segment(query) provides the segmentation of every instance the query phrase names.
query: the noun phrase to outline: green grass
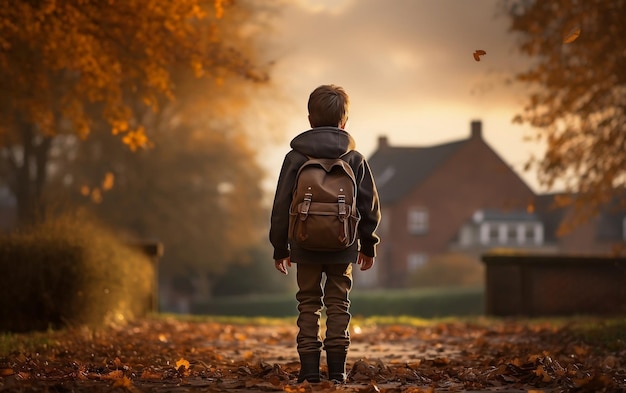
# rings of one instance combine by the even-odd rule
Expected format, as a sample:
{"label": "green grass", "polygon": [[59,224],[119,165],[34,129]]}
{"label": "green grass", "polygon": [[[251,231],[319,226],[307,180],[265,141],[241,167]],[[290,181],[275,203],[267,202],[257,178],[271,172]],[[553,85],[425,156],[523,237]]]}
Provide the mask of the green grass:
{"label": "green grass", "polygon": [[31,332],[33,333],[22,334],[4,333],[0,333],[0,356],[6,356],[12,353],[28,353],[32,352],[37,348],[44,348],[58,345],[57,341],[52,338],[53,333]]}
{"label": "green grass", "polygon": [[[405,316],[425,318],[437,318],[453,316],[478,316],[484,314],[484,293],[482,288],[434,288],[430,289],[396,290],[354,290],[351,294],[351,312],[353,316]],[[295,317],[297,313],[297,304],[294,293],[279,295],[217,297],[201,304],[195,304],[193,308],[193,314],[209,315],[255,317]]]}
{"label": "green grass", "polygon": [[572,331],[572,333],[582,341],[593,347],[602,348],[606,348],[613,351],[619,351],[626,350],[626,317],[620,318],[603,319],[593,318],[582,318],[568,324],[568,328]]}

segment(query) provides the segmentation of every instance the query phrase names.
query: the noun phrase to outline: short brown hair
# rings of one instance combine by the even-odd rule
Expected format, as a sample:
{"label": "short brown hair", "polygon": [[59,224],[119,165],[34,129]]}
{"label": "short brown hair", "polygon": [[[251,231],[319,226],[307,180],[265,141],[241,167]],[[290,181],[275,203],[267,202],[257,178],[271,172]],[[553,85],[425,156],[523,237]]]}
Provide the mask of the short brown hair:
{"label": "short brown hair", "polygon": [[337,127],[346,123],[348,117],[349,105],[349,97],[343,88],[335,85],[323,85],[316,88],[310,95],[308,105],[309,119],[312,127],[322,127],[324,126]]}

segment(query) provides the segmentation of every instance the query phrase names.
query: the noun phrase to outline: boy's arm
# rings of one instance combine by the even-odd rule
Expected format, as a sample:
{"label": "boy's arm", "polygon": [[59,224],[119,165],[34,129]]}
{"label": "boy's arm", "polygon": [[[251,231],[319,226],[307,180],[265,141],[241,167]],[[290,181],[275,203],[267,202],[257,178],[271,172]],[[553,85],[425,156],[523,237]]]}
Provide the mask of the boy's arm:
{"label": "boy's arm", "polygon": [[288,239],[289,211],[297,168],[292,162],[291,155],[287,154],[283,162],[278,181],[271,214],[271,224],[269,234],[269,239],[274,249],[273,256],[274,261],[281,260],[289,257]]}
{"label": "boy's arm", "polygon": [[376,233],[380,220],[380,206],[378,194],[375,184],[374,179],[367,161],[363,159],[362,173],[359,177],[359,182],[357,196],[357,207],[361,215],[361,219],[358,226],[359,236],[361,247],[360,252],[365,255],[372,258],[376,256],[376,246],[380,240]]}

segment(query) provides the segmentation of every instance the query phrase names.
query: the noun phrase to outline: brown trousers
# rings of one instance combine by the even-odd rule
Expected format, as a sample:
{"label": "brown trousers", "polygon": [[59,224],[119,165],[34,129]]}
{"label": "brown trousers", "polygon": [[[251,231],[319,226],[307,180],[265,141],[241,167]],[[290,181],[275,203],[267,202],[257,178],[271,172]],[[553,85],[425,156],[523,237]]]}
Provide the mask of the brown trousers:
{"label": "brown trousers", "polygon": [[340,352],[347,353],[350,344],[349,325],[351,317],[349,310],[350,305],[349,294],[352,287],[352,264],[317,264],[313,263],[307,264],[297,263],[297,282],[299,289],[296,295],[299,313],[297,324],[299,331],[297,337],[297,349],[299,353],[319,352],[322,348],[322,340],[320,334],[320,322],[322,307],[326,306],[326,333],[323,342],[323,349],[329,352]]}

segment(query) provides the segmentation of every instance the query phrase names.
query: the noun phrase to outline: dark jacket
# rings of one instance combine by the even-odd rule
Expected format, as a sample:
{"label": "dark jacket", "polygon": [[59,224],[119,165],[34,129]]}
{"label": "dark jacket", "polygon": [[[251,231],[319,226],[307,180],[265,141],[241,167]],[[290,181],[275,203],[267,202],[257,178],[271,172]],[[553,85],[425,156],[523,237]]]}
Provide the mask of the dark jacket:
{"label": "dark jacket", "polygon": [[[276,260],[290,257],[292,262],[299,263],[343,263],[356,262],[359,251],[368,256],[376,257],[376,249],[379,239],[375,232],[380,220],[380,211],[378,195],[371,171],[363,155],[354,149],[355,143],[351,136],[344,130],[332,127],[320,127],[308,130],[295,137],[290,144],[292,150],[285,156],[278,181],[271,217],[271,224],[269,236],[270,241],[274,248],[273,258]],[[344,158],[352,168],[357,182],[357,208],[361,217],[358,227],[358,241],[346,250],[335,252],[326,252],[305,250],[293,245],[288,244],[289,211],[297,172],[301,165],[307,160],[307,156],[318,158],[337,158],[348,152]]]}

